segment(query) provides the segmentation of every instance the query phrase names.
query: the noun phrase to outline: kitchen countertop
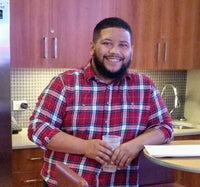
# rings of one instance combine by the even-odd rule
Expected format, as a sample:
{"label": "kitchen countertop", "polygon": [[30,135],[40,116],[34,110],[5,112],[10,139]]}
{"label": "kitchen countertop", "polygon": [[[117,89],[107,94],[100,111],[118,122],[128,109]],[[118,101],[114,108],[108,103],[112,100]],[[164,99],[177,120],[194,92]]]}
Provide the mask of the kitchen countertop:
{"label": "kitchen countertop", "polygon": [[20,132],[17,134],[12,134],[12,149],[21,149],[30,148],[34,148],[38,147],[37,145],[29,140],[27,136],[27,128],[22,128],[22,131],[18,131]]}
{"label": "kitchen countertop", "polygon": [[190,127],[189,129],[180,129],[176,128],[172,129],[174,130],[174,136],[183,136],[192,135],[196,135],[200,134],[200,124],[198,124],[192,123],[188,121],[183,121],[175,120],[174,119],[173,124],[177,126],[178,125]]}
{"label": "kitchen countertop", "polygon": [[[12,149],[18,149],[33,148],[37,148],[38,146],[34,143],[29,140],[27,136],[27,128],[22,128],[22,132],[21,130],[18,134],[12,134]],[[176,124],[184,125],[193,127],[195,128],[187,129],[178,129],[174,128],[174,136],[183,136],[192,135],[196,135],[200,134],[200,125],[193,124],[188,122],[175,121]]]}

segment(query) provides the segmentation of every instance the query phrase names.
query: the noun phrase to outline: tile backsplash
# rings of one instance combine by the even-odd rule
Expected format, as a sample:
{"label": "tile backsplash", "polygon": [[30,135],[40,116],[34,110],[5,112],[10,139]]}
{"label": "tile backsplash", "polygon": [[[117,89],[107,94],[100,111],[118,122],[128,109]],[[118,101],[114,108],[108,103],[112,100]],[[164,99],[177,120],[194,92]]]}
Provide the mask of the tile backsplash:
{"label": "tile backsplash", "polygon": [[[18,68],[14,69],[11,69],[11,101],[16,100],[27,100],[29,108],[27,110],[19,111],[12,111],[12,115],[14,116],[20,127],[27,127],[29,122],[29,118],[35,106],[38,97],[42,91],[53,77],[58,74],[65,71],[67,69],[35,69]],[[139,72],[148,76],[152,79],[158,88],[160,92],[165,84],[169,83],[174,84],[177,88],[178,92],[178,96],[180,100],[181,106],[180,108],[174,110],[172,114],[172,119],[178,119],[184,116],[184,111],[185,95],[186,87],[187,71],[165,71],[143,70],[136,70],[134,71]],[[174,101],[174,94],[172,89],[168,88],[163,96],[169,111],[173,109]]]}

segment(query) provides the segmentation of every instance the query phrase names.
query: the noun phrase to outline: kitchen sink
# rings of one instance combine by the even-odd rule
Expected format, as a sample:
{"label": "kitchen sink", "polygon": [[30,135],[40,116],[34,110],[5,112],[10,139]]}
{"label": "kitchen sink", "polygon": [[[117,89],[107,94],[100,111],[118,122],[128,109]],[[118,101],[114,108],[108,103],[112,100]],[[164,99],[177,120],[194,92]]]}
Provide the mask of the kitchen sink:
{"label": "kitchen sink", "polygon": [[194,129],[194,127],[182,125],[178,125],[174,124],[173,127],[175,129]]}
{"label": "kitchen sink", "polygon": [[194,127],[191,123],[184,121],[179,121],[175,120],[174,122],[173,120],[173,128],[176,129],[195,129],[195,125]]}

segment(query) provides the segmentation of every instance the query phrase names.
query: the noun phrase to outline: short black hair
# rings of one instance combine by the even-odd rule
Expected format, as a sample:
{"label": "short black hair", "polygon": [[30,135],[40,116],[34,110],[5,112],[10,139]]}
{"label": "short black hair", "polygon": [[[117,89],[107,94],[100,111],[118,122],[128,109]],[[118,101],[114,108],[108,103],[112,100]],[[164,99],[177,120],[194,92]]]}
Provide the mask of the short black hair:
{"label": "short black hair", "polygon": [[96,42],[99,37],[100,33],[102,29],[109,28],[113,27],[122,28],[129,32],[131,40],[131,45],[132,43],[133,38],[132,33],[132,31],[130,25],[126,22],[120,18],[116,17],[108,17],[110,18],[106,18],[99,22],[95,27],[93,31],[93,42]]}

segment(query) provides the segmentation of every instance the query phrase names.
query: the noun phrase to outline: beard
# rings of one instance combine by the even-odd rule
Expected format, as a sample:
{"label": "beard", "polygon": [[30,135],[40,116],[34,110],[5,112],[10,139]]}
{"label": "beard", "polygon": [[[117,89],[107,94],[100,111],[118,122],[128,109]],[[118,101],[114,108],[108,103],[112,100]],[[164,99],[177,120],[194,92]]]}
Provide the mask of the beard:
{"label": "beard", "polygon": [[129,59],[127,62],[128,63],[122,64],[121,68],[117,71],[113,72],[107,69],[102,61],[100,61],[96,54],[97,53],[94,53],[93,58],[94,64],[96,68],[96,71],[98,71],[98,73],[102,76],[106,78],[113,79],[121,79],[125,74],[130,65],[131,61],[131,56]]}

